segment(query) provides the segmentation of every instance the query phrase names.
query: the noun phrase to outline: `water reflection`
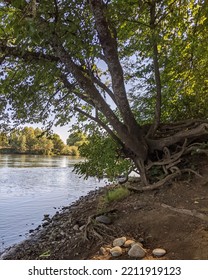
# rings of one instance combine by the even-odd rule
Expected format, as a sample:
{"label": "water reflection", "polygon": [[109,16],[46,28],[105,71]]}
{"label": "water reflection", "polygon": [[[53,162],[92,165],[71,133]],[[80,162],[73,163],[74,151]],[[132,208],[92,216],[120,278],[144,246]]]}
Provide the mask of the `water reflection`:
{"label": "water reflection", "polygon": [[16,167],[20,168],[29,167],[65,167],[72,166],[80,160],[81,159],[74,157],[54,156],[50,156],[30,155],[1,155],[0,153],[0,168],[3,167]]}
{"label": "water reflection", "polygon": [[0,252],[6,247],[20,241],[25,238],[25,233],[39,225],[44,214],[49,214],[53,215],[60,207],[70,204],[79,197],[100,186],[104,186],[104,182],[99,182],[95,179],[84,180],[72,172],[73,166],[80,159],[65,157],[31,156],[24,155],[0,155]]}

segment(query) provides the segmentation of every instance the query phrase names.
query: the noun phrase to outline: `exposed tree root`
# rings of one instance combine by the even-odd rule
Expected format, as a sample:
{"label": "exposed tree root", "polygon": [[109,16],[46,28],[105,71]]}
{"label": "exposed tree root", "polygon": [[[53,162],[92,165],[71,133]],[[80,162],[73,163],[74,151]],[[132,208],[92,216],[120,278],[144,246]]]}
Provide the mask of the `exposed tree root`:
{"label": "exposed tree root", "polygon": [[168,182],[169,182],[177,177],[183,173],[192,173],[201,178],[203,177],[198,173],[195,171],[191,169],[187,168],[181,170],[175,166],[176,172],[173,173],[166,176],[166,177],[159,181],[151,185],[146,186],[138,188],[136,188],[131,186],[127,186],[128,189],[134,191],[138,192],[149,191],[158,189],[162,187]]}
{"label": "exposed tree root", "polygon": [[187,143],[187,139],[185,139],[184,143],[180,151],[172,155],[171,154],[168,148],[166,147],[163,149],[165,157],[164,155],[164,158],[162,160],[154,162],[149,161],[148,165],[145,167],[147,171],[154,166],[163,166],[167,169],[168,169],[173,166],[180,162],[180,159],[185,150],[186,145]]}
{"label": "exposed tree root", "polygon": [[127,187],[128,189],[133,191],[140,192],[154,190],[158,189],[163,186],[169,181],[175,178],[182,173],[179,171],[176,172],[171,174],[170,174],[163,179],[159,181],[158,182],[151,185],[146,186],[138,188],[133,187],[129,186]]}
{"label": "exposed tree root", "polygon": [[175,208],[169,205],[165,204],[164,205],[163,203],[159,205],[163,207],[164,208],[166,208],[172,210],[172,211],[187,215],[195,217],[207,222],[208,222],[208,216],[199,212],[195,211],[197,210],[192,210],[179,208]]}
{"label": "exposed tree root", "polygon": [[[94,237],[102,240],[103,240],[103,236],[111,238],[111,239],[116,236],[116,234],[113,229],[102,223],[97,222],[95,219],[96,217],[101,215],[102,214],[98,214],[90,216],[89,216],[86,224],[85,227],[83,235],[83,239],[86,241],[90,241],[88,240]],[[105,212],[103,212],[102,215],[105,214],[109,214],[116,211],[115,209]]]}

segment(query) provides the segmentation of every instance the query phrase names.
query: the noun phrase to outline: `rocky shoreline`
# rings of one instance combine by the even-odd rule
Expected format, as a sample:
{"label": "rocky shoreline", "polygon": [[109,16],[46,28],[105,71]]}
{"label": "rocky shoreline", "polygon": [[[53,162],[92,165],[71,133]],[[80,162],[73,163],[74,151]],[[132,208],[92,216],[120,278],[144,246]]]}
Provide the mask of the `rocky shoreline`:
{"label": "rocky shoreline", "polygon": [[[132,259],[172,259],[176,260],[187,259],[208,259],[208,227],[206,219],[201,219],[198,217],[204,216],[208,213],[207,206],[208,194],[207,185],[208,179],[207,166],[202,179],[196,178],[188,181],[186,180],[177,181],[159,190],[140,193],[133,191],[129,193],[128,197],[113,201],[103,206],[103,197],[106,196],[106,191],[117,186],[106,186],[97,190],[89,192],[86,196],[82,197],[69,206],[64,207],[52,217],[45,215],[41,226],[31,233],[30,237],[24,241],[5,250],[0,257],[1,260],[82,260],[87,259],[91,260]],[[132,187],[139,187],[138,182]],[[198,213],[198,215],[190,215],[190,213]],[[162,207],[165,205],[169,207]]]}
{"label": "rocky shoreline", "polygon": [[[143,247],[145,243],[142,234],[138,240],[127,236],[118,237],[125,231],[119,229],[121,228],[114,224],[117,217],[115,213],[114,204],[106,210],[107,215],[98,214],[98,210],[101,198],[106,192],[106,190],[115,188],[119,185],[109,185],[93,191],[91,191],[85,196],[80,198],[69,206],[64,207],[52,217],[47,214],[44,215],[42,222],[35,230],[30,230],[30,236],[25,240],[6,249],[0,256],[1,260],[18,260],[38,259],[42,260],[53,259],[107,259],[130,258],[135,258],[139,259],[146,258],[162,258],[166,253],[165,249],[157,248],[155,252]],[[93,222],[103,229],[107,229],[106,238],[102,240],[96,240],[94,239],[86,241],[86,238],[84,238],[89,221],[89,216],[94,218]],[[140,203],[134,206],[134,211],[141,208],[145,205]],[[66,256],[66,247],[70,248]],[[111,235],[108,235],[109,231]]]}
{"label": "rocky shoreline", "polygon": [[2,252],[0,256],[0,260],[7,259],[30,259],[30,253],[33,259],[35,252],[36,254],[38,250],[43,253],[36,257],[44,259],[48,259],[49,255],[44,252],[45,248],[49,242],[52,246],[53,244],[60,245],[71,240],[75,243],[79,238],[82,238],[84,227],[84,221],[82,217],[80,210],[86,211],[86,204],[89,211],[89,204],[93,205],[96,200],[104,191],[104,187],[97,190],[91,191],[85,196],[81,196],[77,201],[68,206],[62,207],[61,211],[57,211],[55,215],[51,217],[47,214],[44,215],[42,222],[35,230],[29,230],[30,235],[27,239],[6,249]]}

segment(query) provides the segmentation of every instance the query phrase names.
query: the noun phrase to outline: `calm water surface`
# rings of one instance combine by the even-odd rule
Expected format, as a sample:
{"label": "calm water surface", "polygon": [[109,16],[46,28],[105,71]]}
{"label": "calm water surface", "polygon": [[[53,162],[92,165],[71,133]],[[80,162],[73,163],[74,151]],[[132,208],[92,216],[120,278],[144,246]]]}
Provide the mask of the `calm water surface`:
{"label": "calm water surface", "polygon": [[48,214],[52,215],[62,207],[70,204],[81,196],[86,194],[90,191],[105,184],[103,181],[99,182],[93,178],[85,180],[72,172],[73,166],[79,160],[63,156],[59,157],[22,155],[0,155],[0,253],[7,247],[23,240],[27,237],[29,230],[34,229],[41,223],[44,214]]}

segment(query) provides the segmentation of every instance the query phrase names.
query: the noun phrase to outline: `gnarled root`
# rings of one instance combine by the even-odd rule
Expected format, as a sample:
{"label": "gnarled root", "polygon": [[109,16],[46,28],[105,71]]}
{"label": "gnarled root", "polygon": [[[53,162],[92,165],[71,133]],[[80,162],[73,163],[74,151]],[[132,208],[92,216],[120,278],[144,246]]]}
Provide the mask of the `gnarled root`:
{"label": "gnarled root", "polygon": [[[88,241],[93,238],[96,238],[100,240],[104,240],[102,239],[108,237],[111,239],[115,237],[116,236],[116,232],[113,229],[106,225],[102,223],[97,222],[95,219],[98,215],[91,215],[93,216],[89,216],[87,222],[85,226],[83,237],[85,241]],[[104,213],[102,214],[106,214],[111,213],[116,211],[115,209]]]}
{"label": "gnarled root", "polygon": [[175,167],[171,170],[175,169],[176,171],[173,173],[166,176],[166,177],[159,181],[151,185],[146,186],[138,188],[133,187],[129,186],[127,186],[128,189],[134,191],[138,192],[149,191],[158,189],[162,187],[167,183],[179,176],[183,173],[192,173],[199,177],[203,177],[200,174],[195,171],[191,169],[187,168],[180,170],[179,168]]}

